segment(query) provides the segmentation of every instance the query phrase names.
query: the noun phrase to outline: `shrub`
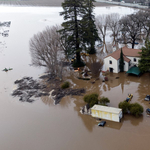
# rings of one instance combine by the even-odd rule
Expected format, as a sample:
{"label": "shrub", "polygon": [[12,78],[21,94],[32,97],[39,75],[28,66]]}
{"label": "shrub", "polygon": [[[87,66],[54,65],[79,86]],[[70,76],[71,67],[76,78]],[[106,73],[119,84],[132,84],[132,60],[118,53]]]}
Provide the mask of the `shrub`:
{"label": "shrub", "polygon": [[98,104],[98,94],[94,93],[93,94],[85,95],[84,97],[84,101],[89,104],[90,107],[92,107],[96,104]]}
{"label": "shrub", "polygon": [[100,97],[100,101],[99,99],[100,104],[105,106],[106,104],[110,102],[110,100],[106,97],[102,97],[101,99]]}
{"label": "shrub", "polygon": [[123,113],[128,113],[129,107],[130,104],[128,102],[124,101],[122,102],[120,102],[118,106],[118,107],[122,109]]}
{"label": "shrub", "polygon": [[99,62],[92,62],[90,67],[91,69],[92,75],[95,77],[99,76],[101,69],[102,71],[103,64],[103,60],[100,59]]}
{"label": "shrub", "polygon": [[132,103],[134,104],[130,104],[129,109],[130,113],[135,116],[138,117],[143,113],[143,108],[140,104],[136,103]]}
{"label": "shrub", "polygon": [[70,85],[70,83],[66,81],[67,82],[64,82],[61,86],[62,89],[68,88]]}
{"label": "shrub", "polygon": [[129,110],[131,112],[129,113],[137,117],[143,113],[143,108],[140,104],[136,103],[133,103],[131,104],[125,101],[124,102],[120,102],[119,104],[119,108],[121,108],[123,112],[124,113],[128,113]]}

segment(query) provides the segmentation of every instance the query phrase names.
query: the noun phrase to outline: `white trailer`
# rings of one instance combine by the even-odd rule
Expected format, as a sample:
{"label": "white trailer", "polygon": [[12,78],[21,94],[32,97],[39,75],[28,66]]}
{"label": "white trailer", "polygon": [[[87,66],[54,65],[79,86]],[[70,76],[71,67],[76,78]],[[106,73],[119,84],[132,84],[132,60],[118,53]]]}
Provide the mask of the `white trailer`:
{"label": "white trailer", "polygon": [[91,114],[92,116],[97,118],[104,119],[117,122],[120,122],[122,117],[123,117],[122,110],[123,109],[117,108],[104,106],[98,105],[94,105],[91,109]]}

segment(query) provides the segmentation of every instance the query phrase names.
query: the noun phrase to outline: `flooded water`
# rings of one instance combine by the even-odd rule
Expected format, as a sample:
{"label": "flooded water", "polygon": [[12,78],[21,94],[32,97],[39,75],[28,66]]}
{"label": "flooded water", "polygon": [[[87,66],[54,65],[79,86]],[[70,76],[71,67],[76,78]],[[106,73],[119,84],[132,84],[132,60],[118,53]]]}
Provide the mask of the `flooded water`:
{"label": "flooded water", "polygon": [[[5,150],[81,150],[79,149],[88,150],[94,149],[97,150],[101,149],[104,150],[122,150],[133,149],[140,150],[149,148],[150,129],[150,117],[146,115],[145,110],[146,108],[150,107],[149,102],[144,101],[145,94],[150,94],[150,74],[145,74],[140,77],[132,76],[128,76],[124,73],[114,74],[108,74],[109,81],[105,83],[98,79],[94,84],[91,83],[94,79],[87,81],[78,80],[71,72],[66,78],[71,81],[75,88],[86,88],[87,94],[95,92],[99,94],[99,96],[107,96],[110,100],[109,106],[118,107],[118,103],[126,99],[128,93],[133,93],[133,98],[131,102],[139,102],[144,108],[144,112],[141,117],[137,118],[127,115],[125,115],[121,123],[115,123],[107,120],[106,126],[103,128],[97,126],[98,122],[95,119],[88,115],[84,115],[80,114],[80,107],[86,104],[83,101],[83,96],[68,96],[62,99],[59,105],[53,105],[53,101],[46,97],[40,98],[32,104],[28,103],[23,103],[18,100],[18,98],[10,96],[14,86],[14,81],[25,76],[31,76],[36,78],[45,71],[43,68],[35,68],[31,66],[31,59],[29,51],[29,39],[39,31],[41,31],[48,25],[54,25],[63,21],[62,17],[57,13],[61,11],[60,7],[55,8],[40,7],[12,7],[0,6],[0,22],[11,21],[8,38],[0,35],[1,46],[0,47],[0,69],[9,68],[9,67],[14,69],[7,72],[0,71],[0,96],[1,94],[0,103],[0,128],[1,132],[0,137],[0,149]],[[97,14],[115,12],[120,12],[121,14],[134,12],[134,9],[119,7],[110,7],[109,9],[104,7],[105,8],[96,8],[95,13]]]}

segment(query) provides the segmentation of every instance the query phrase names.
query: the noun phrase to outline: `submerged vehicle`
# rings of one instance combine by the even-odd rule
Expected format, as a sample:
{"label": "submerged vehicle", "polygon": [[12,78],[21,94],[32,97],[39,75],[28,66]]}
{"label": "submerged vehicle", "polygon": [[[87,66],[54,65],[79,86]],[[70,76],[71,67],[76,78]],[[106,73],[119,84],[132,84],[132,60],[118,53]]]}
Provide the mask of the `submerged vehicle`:
{"label": "submerged vehicle", "polygon": [[128,94],[128,97],[126,99],[127,102],[130,102],[133,96],[133,94]]}
{"label": "submerged vehicle", "polygon": [[150,101],[150,95],[146,95],[145,99],[143,100],[147,101]]}
{"label": "submerged vehicle", "polygon": [[98,126],[104,126],[106,123],[106,121],[102,121],[98,123]]}
{"label": "submerged vehicle", "polygon": [[150,115],[150,108],[147,108],[146,111],[147,114]]}

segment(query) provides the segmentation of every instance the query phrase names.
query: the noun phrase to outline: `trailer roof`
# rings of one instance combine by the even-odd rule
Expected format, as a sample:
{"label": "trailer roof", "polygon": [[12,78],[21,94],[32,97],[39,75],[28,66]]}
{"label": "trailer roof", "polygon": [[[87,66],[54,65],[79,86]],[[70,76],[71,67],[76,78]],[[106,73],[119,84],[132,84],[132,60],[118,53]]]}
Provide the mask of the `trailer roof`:
{"label": "trailer roof", "polygon": [[111,107],[98,105],[94,105],[91,109],[95,110],[99,110],[100,111],[113,113],[117,114],[121,113],[119,112],[122,111],[122,109],[118,108]]}

